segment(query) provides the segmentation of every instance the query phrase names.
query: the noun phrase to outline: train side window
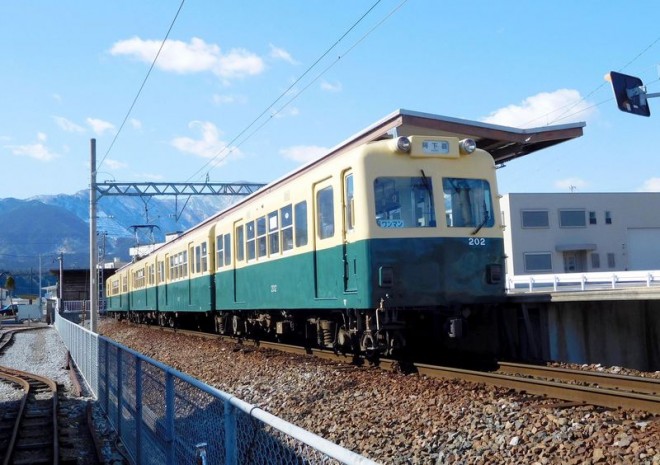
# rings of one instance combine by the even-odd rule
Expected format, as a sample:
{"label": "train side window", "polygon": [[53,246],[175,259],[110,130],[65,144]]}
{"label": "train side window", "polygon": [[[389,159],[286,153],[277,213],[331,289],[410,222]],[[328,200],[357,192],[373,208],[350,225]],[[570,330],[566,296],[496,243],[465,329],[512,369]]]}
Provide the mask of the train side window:
{"label": "train side window", "polygon": [[197,245],[195,248],[194,270],[195,273],[200,273],[201,269],[201,246]]}
{"label": "train side window", "polygon": [[307,216],[307,209],[306,200],[296,204],[294,208],[295,218],[295,243],[296,247],[299,247],[307,245],[308,239]]}
{"label": "train side window", "polygon": [[231,263],[231,235],[229,234],[225,234],[224,237],[224,248],[225,252],[224,263],[226,265],[230,265]]}
{"label": "train side window", "polygon": [[256,220],[257,243],[258,253],[258,257],[263,257],[267,255],[266,224],[266,217],[264,216]]}
{"label": "train side window", "polygon": [[165,280],[165,262],[161,261],[158,262],[158,266],[157,273],[158,273],[157,278],[159,283],[163,283]]}
{"label": "train side window", "polygon": [[244,261],[244,243],[245,245],[244,238],[244,227],[241,225],[236,228],[236,252],[238,261]]}
{"label": "train side window", "polygon": [[224,260],[223,235],[221,234],[216,236],[216,268],[219,269],[222,267]]}
{"label": "train side window", "polygon": [[207,243],[206,241],[201,244],[201,271],[204,272],[208,271],[208,256]]}
{"label": "train side window", "polygon": [[333,189],[331,185],[318,191],[316,196],[317,210],[317,226],[317,234],[320,240],[332,237],[334,234],[335,227],[334,222],[334,208]]}
{"label": "train side window", "polygon": [[255,259],[256,255],[255,250],[255,228],[254,223],[252,221],[246,224],[247,236],[246,246],[247,248],[247,261]]}
{"label": "train side window", "polygon": [[354,196],[353,173],[346,175],[344,180],[345,192],[345,222],[347,231],[352,231],[354,228],[355,217],[354,212]]}
{"label": "train side window", "polygon": [[280,209],[281,226],[282,244],[282,252],[292,249],[294,244],[293,241],[293,223],[292,206],[288,205]]}
{"label": "train side window", "polygon": [[182,270],[181,277],[187,277],[188,275],[188,253],[189,252],[186,251],[182,252],[181,269]]}
{"label": "train side window", "polygon": [[271,255],[279,253],[279,230],[278,211],[275,211],[268,214],[268,238],[270,253]]}

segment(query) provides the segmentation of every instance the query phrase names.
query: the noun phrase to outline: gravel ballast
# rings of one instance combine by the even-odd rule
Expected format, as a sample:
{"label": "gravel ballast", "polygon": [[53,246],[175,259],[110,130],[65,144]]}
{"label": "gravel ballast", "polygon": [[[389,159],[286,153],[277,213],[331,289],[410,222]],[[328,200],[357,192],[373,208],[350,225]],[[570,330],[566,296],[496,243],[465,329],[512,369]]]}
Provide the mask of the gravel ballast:
{"label": "gravel ballast", "polygon": [[386,464],[521,464],[660,464],[660,419],[643,412],[615,410],[592,406],[575,406],[559,401],[531,396],[505,389],[459,381],[430,379],[423,376],[387,372],[374,368],[361,368],[227,342],[174,333],[105,320],[99,325],[101,333],[133,349],[258,406],[286,420],[371,459]]}

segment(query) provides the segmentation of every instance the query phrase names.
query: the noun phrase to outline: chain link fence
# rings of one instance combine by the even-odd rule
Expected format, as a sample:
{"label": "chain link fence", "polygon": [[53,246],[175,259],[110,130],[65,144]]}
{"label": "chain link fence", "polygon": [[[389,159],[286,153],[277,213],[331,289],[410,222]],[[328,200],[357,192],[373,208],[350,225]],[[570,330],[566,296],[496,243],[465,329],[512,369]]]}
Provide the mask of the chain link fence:
{"label": "chain link fence", "polygon": [[261,409],[101,336],[58,316],[56,326],[73,359],[122,441],[134,464],[225,464],[229,465],[250,464],[349,464],[372,465],[376,463],[270,414]]}

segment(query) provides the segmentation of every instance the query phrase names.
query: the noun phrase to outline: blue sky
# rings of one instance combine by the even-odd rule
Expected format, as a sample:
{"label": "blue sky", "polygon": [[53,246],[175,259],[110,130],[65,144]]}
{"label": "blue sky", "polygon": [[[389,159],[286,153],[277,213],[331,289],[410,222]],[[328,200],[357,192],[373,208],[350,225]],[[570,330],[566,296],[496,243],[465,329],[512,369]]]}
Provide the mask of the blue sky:
{"label": "blue sky", "polygon": [[508,163],[499,173],[500,192],[611,192],[660,191],[660,150],[655,143],[660,123],[660,98],[650,100],[652,116],[647,118],[620,113],[604,75],[612,69],[641,77],[650,92],[659,92],[660,31],[653,26],[660,15],[660,2],[532,1],[351,0],[185,1],[151,73],[146,76],[181,4],[180,0],[34,1],[1,3],[0,14],[0,198],[76,192],[89,186],[89,139],[97,139],[98,180],[176,182],[209,180],[265,182],[279,177],[399,108],[518,127],[530,127],[586,121],[583,137]]}

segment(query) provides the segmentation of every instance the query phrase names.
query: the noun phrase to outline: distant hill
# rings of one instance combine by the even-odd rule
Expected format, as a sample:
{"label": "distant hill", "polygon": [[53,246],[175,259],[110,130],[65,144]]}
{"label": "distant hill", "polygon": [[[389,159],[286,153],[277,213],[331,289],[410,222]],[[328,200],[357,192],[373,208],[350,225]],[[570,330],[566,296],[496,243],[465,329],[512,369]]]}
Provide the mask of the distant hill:
{"label": "distant hill", "polygon": [[[48,270],[55,269],[60,265],[56,259],[62,252],[66,268],[87,268],[89,264],[89,191],[85,190],[72,195],[38,196],[24,200],[10,198],[0,199],[0,271],[10,272],[14,275],[30,275],[33,282],[38,269],[40,254],[42,263],[42,274],[48,274]],[[165,233],[186,230],[237,201],[239,197],[201,196],[186,197],[176,200],[172,197],[147,197],[107,196],[98,200],[97,229],[99,236],[99,247],[104,248],[107,261],[115,257],[128,260],[128,247],[134,246],[138,240],[140,244],[150,243],[152,238],[145,234],[148,230],[139,228],[137,236],[131,226],[153,224],[154,242],[162,242]],[[20,291],[21,279],[17,276],[17,295]],[[0,285],[4,285],[4,278],[0,278]]]}

